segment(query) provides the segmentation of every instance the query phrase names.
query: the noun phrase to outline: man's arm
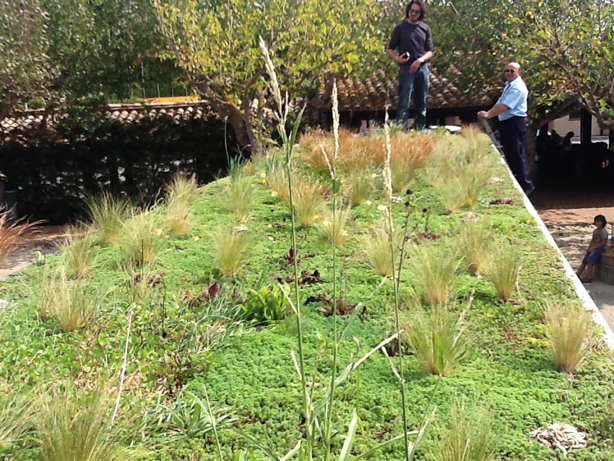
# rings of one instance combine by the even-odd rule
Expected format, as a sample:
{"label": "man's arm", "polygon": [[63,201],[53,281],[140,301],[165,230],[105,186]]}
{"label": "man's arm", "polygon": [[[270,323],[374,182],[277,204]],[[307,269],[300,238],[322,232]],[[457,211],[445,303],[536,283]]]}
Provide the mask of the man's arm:
{"label": "man's arm", "polygon": [[410,67],[410,73],[415,73],[418,69],[422,63],[429,61],[432,57],[433,56],[433,52],[431,51],[427,51],[424,55],[418,58]]}
{"label": "man's arm", "polygon": [[490,110],[486,111],[480,111],[477,115],[478,119],[487,119],[495,117],[502,114],[503,113],[510,109],[507,105],[503,104],[495,104]]}
{"label": "man's arm", "polygon": [[396,62],[400,64],[402,64],[406,63],[409,59],[410,58],[399,56],[397,56],[397,54],[395,50],[388,48],[387,51],[391,58]]}

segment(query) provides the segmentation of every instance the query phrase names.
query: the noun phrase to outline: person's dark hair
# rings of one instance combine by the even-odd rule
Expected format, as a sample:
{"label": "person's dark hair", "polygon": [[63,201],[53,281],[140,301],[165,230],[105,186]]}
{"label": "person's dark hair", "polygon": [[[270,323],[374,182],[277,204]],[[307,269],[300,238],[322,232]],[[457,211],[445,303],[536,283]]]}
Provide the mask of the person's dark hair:
{"label": "person's dark hair", "polygon": [[604,228],[607,224],[607,221],[605,217],[605,216],[600,214],[600,215],[595,216],[594,221],[597,222],[601,222],[603,225]]}
{"label": "person's dark hair", "polygon": [[405,12],[405,19],[409,18],[409,15],[410,9],[412,5],[416,5],[420,7],[421,11],[419,18],[420,21],[423,20],[427,12],[427,7],[426,3],[422,0],[411,0],[406,7]]}

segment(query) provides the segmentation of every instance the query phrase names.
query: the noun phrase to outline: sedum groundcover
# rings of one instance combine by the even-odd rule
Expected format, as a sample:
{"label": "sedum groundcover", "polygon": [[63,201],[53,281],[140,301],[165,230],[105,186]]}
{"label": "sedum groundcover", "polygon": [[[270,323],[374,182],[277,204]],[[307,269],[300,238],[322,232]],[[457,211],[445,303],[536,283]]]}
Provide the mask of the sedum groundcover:
{"label": "sedum groundcover", "polygon": [[[80,286],[95,302],[94,312],[73,332],[65,332],[54,315],[41,315],[41,294],[46,272],[65,262],[57,256],[1,282],[0,294],[7,303],[0,314],[0,405],[17,399],[27,411],[18,436],[0,441],[0,453],[5,460],[39,460],[46,456],[41,450],[46,425],[39,423],[47,401],[65,393],[81,394],[102,393],[115,441],[135,457],[156,460],[199,460],[232,459],[253,449],[253,459],[267,459],[254,440],[269,448],[281,458],[303,438],[305,418],[301,383],[292,356],[298,353],[296,316],[283,300],[282,287],[294,298],[290,211],[266,181],[275,167],[275,150],[266,157],[234,167],[235,179],[249,182],[253,195],[248,221],[241,223],[229,209],[230,177],[201,187],[190,205],[189,230],[184,236],[172,236],[166,221],[166,205],[160,204],[148,211],[158,225],[154,233],[160,243],[155,262],[140,267],[119,262],[126,246],[100,245],[88,277]],[[473,199],[450,207],[428,168],[434,160],[456,155],[454,134],[393,134],[406,146],[428,140],[423,165],[413,162],[408,190],[396,191],[392,211],[395,229],[409,228],[400,286],[402,324],[411,326],[414,310],[430,311],[417,280],[413,247],[425,246],[435,258],[458,259],[447,308],[461,318],[469,354],[445,377],[424,373],[414,350],[404,339],[402,350],[409,431],[419,430],[427,414],[436,412],[414,459],[432,459],[438,448],[453,405],[460,401],[491,411],[494,460],[556,460],[561,455],[531,440],[530,432],[551,423],[565,422],[588,434],[588,447],[567,454],[573,460],[614,460],[611,402],[613,368],[610,352],[596,329],[585,358],[570,376],[557,371],[547,337],[544,314],[545,300],[563,303],[576,299],[572,284],[565,276],[557,253],[545,240],[492,148],[488,152],[491,179]],[[320,142],[330,151],[331,136],[319,133],[307,135],[292,156],[296,175],[317,187],[331,209],[334,194],[343,194],[344,180],[359,169],[369,184],[367,201],[351,209],[342,244],[337,245],[334,270],[330,243],[325,238],[326,210],[319,210],[311,227],[297,227],[298,267],[307,276],[300,288],[305,375],[309,392],[315,400],[329,389],[333,354],[333,319],[325,300],[342,297],[345,306],[362,305],[338,346],[337,374],[394,333],[393,284],[374,272],[364,251],[364,239],[383,222],[381,164],[347,160],[334,183],[317,157]],[[357,417],[356,433],[348,460],[403,432],[400,386],[391,363],[399,369],[399,350],[392,341],[387,348],[388,360],[380,348],[335,389],[332,417],[332,459],[340,453],[355,410]],[[495,245],[511,245],[521,254],[521,267],[512,299],[501,301],[488,277],[467,271],[459,256],[459,226],[477,220],[487,225]],[[244,260],[232,276],[224,277],[217,262],[215,240],[230,230],[250,236]],[[404,460],[402,439],[367,457],[373,460]],[[111,417],[118,397],[129,323],[130,329],[121,399],[112,424]],[[375,133],[369,142],[383,153],[383,136]],[[350,320],[350,313],[338,316],[339,333]],[[324,459],[324,450],[316,447],[315,459]],[[210,418],[215,418],[219,452]],[[352,143],[350,133],[341,141]]]}

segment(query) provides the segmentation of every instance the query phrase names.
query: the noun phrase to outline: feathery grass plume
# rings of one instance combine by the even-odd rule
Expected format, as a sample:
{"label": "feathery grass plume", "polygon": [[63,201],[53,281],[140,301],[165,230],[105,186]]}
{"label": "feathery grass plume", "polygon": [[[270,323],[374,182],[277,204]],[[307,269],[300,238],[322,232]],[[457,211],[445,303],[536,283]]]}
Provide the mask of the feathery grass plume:
{"label": "feathery grass plume", "polygon": [[404,327],[406,339],[414,349],[423,369],[426,373],[447,376],[451,374],[455,366],[470,355],[470,344],[465,334],[465,328],[463,324],[464,317],[472,301],[470,300],[465,310],[458,316],[450,311],[446,305],[436,304],[431,307],[431,316],[427,316],[422,309],[416,310],[411,321]]}
{"label": "feathery grass plume", "polygon": [[351,207],[346,207],[345,209],[336,211],[334,215],[330,212],[326,213],[321,223],[321,226],[323,234],[329,243],[337,245],[344,245],[348,233],[346,229],[346,225],[351,216]]}
{"label": "feathery grass plume", "polygon": [[157,218],[152,211],[138,214],[131,219],[125,222],[124,236],[121,243],[121,263],[138,267],[153,263],[156,259],[162,248],[163,242],[161,237],[162,233],[162,229],[158,226]]}
{"label": "feathery grass plume", "polygon": [[414,278],[422,293],[423,299],[432,306],[445,304],[449,301],[454,274],[459,265],[460,261],[451,255],[443,257],[435,252],[435,251],[424,246],[417,246],[414,250],[412,273]]}
{"label": "feathery grass plume", "polygon": [[493,283],[498,297],[505,301],[509,300],[513,295],[521,266],[521,255],[518,249],[507,242],[495,242],[493,247],[484,265],[484,271],[487,279]]}
{"label": "feathery grass plume", "polygon": [[587,343],[590,332],[590,317],[588,311],[582,306],[574,303],[566,306],[553,302],[548,302],[546,311],[547,325],[547,334],[549,341],[554,353],[554,360],[559,370],[564,373],[572,373],[575,368],[581,363],[587,351]]}
{"label": "feathery grass plume", "polygon": [[[385,277],[392,276],[394,270],[393,257],[393,251],[390,242],[389,235],[383,227],[378,227],[362,239],[362,247],[365,255],[371,267],[376,273]],[[393,236],[393,247],[399,247],[396,243],[396,233]]]}
{"label": "feathery grass plume", "polygon": [[353,206],[358,206],[364,204],[368,199],[373,186],[371,174],[362,172],[350,172],[346,177],[344,181],[344,195],[351,204]]}
{"label": "feathery grass plume", "polygon": [[[268,160],[265,166],[266,170],[265,174],[267,183],[271,187],[273,195],[277,196],[288,206],[290,206],[290,195],[288,183],[288,176],[286,166],[283,162],[276,158],[273,158]],[[297,172],[292,168],[291,168],[293,176]]]}
{"label": "feathery grass plume", "polygon": [[193,174],[190,178],[178,173],[173,176],[172,180],[167,186],[167,220],[173,235],[184,235],[189,232],[190,224],[190,206],[198,189],[197,181]]}
{"label": "feathery grass plume", "polygon": [[9,211],[5,209],[0,209],[0,266],[4,263],[9,254],[13,252],[21,236],[27,231],[32,229],[36,223],[29,223],[11,222],[9,218]]}
{"label": "feathery grass plume", "polygon": [[73,228],[67,235],[65,243],[61,248],[61,255],[68,265],[73,268],[76,278],[85,278],[89,277],[91,268],[99,248],[95,245],[96,241],[96,235],[92,233],[89,229],[83,229]]}
{"label": "feathery grass plume", "polygon": [[89,225],[93,231],[98,232],[98,237],[103,244],[114,245],[119,242],[123,228],[123,223],[129,216],[129,203],[126,199],[118,198],[107,192],[103,192],[100,196],[93,196],[87,197],[86,202]]}
{"label": "feathery grass plume", "polygon": [[426,456],[431,461],[491,461],[495,459],[494,443],[496,435],[493,429],[494,414],[492,410],[484,407],[469,407],[465,399],[461,399],[452,406],[449,419],[445,427],[438,429],[438,440]]}
{"label": "feathery grass plume", "polygon": [[293,200],[294,212],[301,226],[308,227],[312,225],[321,215],[325,208],[325,200],[321,191],[321,187],[319,183],[311,183],[303,179],[295,179],[293,186]]}
{"label": "feathery grass plume", "polygon": [[460,234],[458,239],[460,252],[462,256],[464,265],[471,274],[475,275],[479,273],[483,266],[485,258],[489,254],[493,239],[493,235],[489,227],[482,221],[477,222],[461,222],[460,227]]}
{"label": "feathery grass plume", "polygon": [[214,257],[217,265],[224,277],[231,277],[248,261],[249,255],[249,251],[253,243],[251,236],[246,232],[239,232],[220,228],[213,236]]}
{"label": "feathery grass plume", "polygon": [[226,189],[227,205],[228,209],[235,214],[240,223],[244,223],[248,221],[252,207],[254,191],[251,177],[246,176],[237,178],[237,179],[229,184]]}
{"label": "feathery grass plume", "polygon": [[5,385],[0,385],[0,453],[3,453],[4,448],[21,439],[28,429],[31,421],[33,405],[28,396],[19,395],[15,392],[11,392],[9,388],[4,389]]}
{"label": "feathery grass plume", "polygon": [[82,394],[68,385],[65,391],[55,391],[53,395],[41,398],[37,406],[39,413],[36,419],[37,432],[41,447],[42,461],[124,461],[135,459],[135,453],[119,446],[109,428],[108,405],[104,398],[97,392]]}
{"label": "feathery grass plume", "polygon": [[96,302],[89,292],[84,282],[80,280],[68,281],[66,274],[65,267],[61,264],[53,268],[46,268],[40,290],[39,301],[39,315],[44,319],[51,317],[56,319],[64,331],[71,332],[82,326],[87,325],[94,314],[97,306]]}

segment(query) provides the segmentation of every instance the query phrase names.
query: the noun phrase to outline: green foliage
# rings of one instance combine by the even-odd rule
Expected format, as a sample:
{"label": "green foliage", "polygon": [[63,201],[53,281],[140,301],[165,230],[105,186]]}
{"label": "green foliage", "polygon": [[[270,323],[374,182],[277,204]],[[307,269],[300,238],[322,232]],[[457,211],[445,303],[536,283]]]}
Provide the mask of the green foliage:
{"label": "green foliage", "polygon": [[447,425],[438,430],[438,440],[432,450],[428,453],[427,458],[432,461],[490,461],[495,459],[494,447],[496,436],[493,427],[494,416],[493,411],[483,407],[469,406],[465,398],[455,402],[451,409]]}
{"label": "green foliage", "polygon": [[550,345],[554,353],[554,360],[559,370],[564,373],[572,373],[577,366],[581,363],[587,352],[588,344],[587,344],[590,332],[590,317],[588,311],[582,306],[575,303],[566,306],[556,302],[548,302],[546,311],[547,323],[547,334]]}
{"label": "green foliage", "polygon": [[273,323],[282,320],[291,313],[290,306],[281,288],[276,285],[271,286],[263,286],[258,290],[250,290],[242,306],[243,316],[246,320],[254,321],[259,324],[264,324]]}
{"label": "green foliage", "polygon": [[404,327],[407,340],[415,351],[423,370],[427,373],[445,376],[449,376],[460,363],[469,356],[471,349],[465,330],[464,319],[465,311],[459,316],[451,312],[445,305],[436,305],[431,308],[431,314],[428,318],[421,308],[412,313],[412,319]]}
{"label": "green foliage", "polygon": [[107,192],[103,192],[99,197],[89,196],[86,201],[89,225],[93,231],[98,233],[99,240],[105,244],[114,245],[118,243],[122,232],[122,228],[124,221],[129,217],[129,204],[127,200],[116,197]]}

